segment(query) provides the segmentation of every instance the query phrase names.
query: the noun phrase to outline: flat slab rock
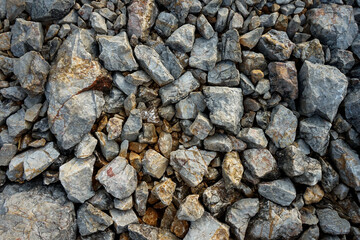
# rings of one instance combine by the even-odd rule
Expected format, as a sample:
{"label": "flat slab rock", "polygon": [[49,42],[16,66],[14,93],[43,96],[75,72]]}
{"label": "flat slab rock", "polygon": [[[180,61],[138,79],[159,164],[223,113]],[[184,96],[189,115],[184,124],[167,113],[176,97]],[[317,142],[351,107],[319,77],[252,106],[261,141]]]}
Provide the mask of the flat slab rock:
{"label": "flat slab rock", "polygon": [[[0,235],[0,239],[56,239],[63,240],[76,239],[76,217],[73,203],[67,199],[65,194],[60,185],[57,184],[46,187],[39,182],[27,182],[24,185],[14,184],[7,185],[0,194],[0,224],[1,228]],[[29,236],[26,238],[23,236]]]}

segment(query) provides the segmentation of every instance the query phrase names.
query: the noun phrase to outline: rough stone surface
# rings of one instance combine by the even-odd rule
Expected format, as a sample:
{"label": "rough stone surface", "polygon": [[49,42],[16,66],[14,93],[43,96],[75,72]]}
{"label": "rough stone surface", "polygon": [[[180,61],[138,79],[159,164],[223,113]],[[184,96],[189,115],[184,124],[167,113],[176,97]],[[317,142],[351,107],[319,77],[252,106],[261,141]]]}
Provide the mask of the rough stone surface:
{"label": "rough stone surface", "polygon": [[207,71],[211,70],[215,65],[217,60],[217,56],[218,48],[217,50],[218,38],[216,33],[212,38],[208,39],[202,38],[197,38],[193,46],[189,60],[189,66],[200,69],[206,71]]}
{"label": "rough stone surface", "polygon": [[87,133],[75,148],[75,153],[74,153],[77,158],[86,158],[90,156],[91,156],[94,151],[98,141],[89,133]]}
{"label": "rough stone surface", "polygon": [[228,60],[232,61],[236,63],[240,63],[242,62],[241,53],[240,37],[238,31],[234,29],[227,31],[226,33],[222,35],[222,50],[221,52],[222,60]]}
{"label": "rough stone surface", "polygon": [[[0,194],[1,209],[0,222],[1,228],[0,239],[20,239],[27,235],[31,239],[76,239],[76,219],[74,205],[67,199],[65,194],[61,187],[57,184],[49,186],[44,186],[39,182],[30,182],[21,185],[17,184],[7,185]],[[30,226],[28,227],[20,227],[21,226]]]}
{"label": "rough stone surface", "polygon": [[228,87],[234,86],[238,86],[240,82],[240,74],[236,67],[235,63],[230,61],[222,61],[215,65],[215,66],[208,74],[208,80],[207,80],[210,85],[225,86],[230,86]]}
{"label": "rough stone surface", "polygon": [[300,111],[304,116],[309,116],[316,114],[332,122],[337,112],[337,110],[340,104],[345,97],[348,83],[346,76],[334,67],[320,64],[314,64],[308,61],[305,61],[299,73],[300,104]]}
{"label": "rough stone surface", "polygon": [[247,144],[249,148],[266,148],[267,144],[268,146],[268,141],[265,136],[264,131],[260,128],[243,128],[239,133],[237,136],[238,138],[247,143]]}
{"label": "rough stone surface", "polygon": [[272,60],[279,61],[284,61],[290,58],[292,52],[295,46],[295,44],[289,40],[288,36],[287,36],[286,32],[279,31],[272,29],[261,37],[259,41],[258,46],[259,50],[268,58]]}
{"label": "rough stone surface", "polygon": [[195,39],[195,26],[194,26],[190,24],[185,24],[179,28],[172,33],[170,37],[166,40],[166,45],[168,45],[172,50],[177,51],[186,52],[190,52],[192,49]]}
{"label": "rough stone surface", "polygon": [[244,169],[241,163],[239,155],[237,152],[230,152],[225,155],[225,156],[222,163],[222,175],[224,179],[225,183],[229,187],[239,187],[241,184],[242,175],[244,171]]}
{"label": "rough stone surface", "polygon": [[248,149],[243,152],[244,166],[250,171],[253,176],[259,178],[263,178],[268,176],[272,174],[276,171],[277,165],[276,161],[270,152],[266,149]]}
{"label": "rough stone surface", "polygon": [[153,177],[160,179],[163,175],[168,165],[169,161],[169,160],[154,150],[150,149],[148,150],[147,150],[142,161],[144,173],[147,174],[151,175]]}
{"label": "rough stone surface", "polygon": [[130,224],[128,227],[130,239],[149,240],[165,239],[168,240],[180,240],[176,236],[169,231],[165,229],[153,227],[146,224]]}
{"label": "rough stone surface", "polygon": [[295,62],[289,61],[287,62],[273,62],[269,63],[268,67],[269,71],[269,78],[271,87],[271,91],[275,91],[281,94],[285,98],[289,99],[294,100],[298,98],[298,85],[297,72]]}
{"label": "rough stone surface", "polygon": [[139,221],[134,211],[130,209],[131,210],[122,211],[115,209],[111,209],[110,212],[110,214],[114,222],[115,230],[116,228],[116,233],[119,234],[124,232],[127,231],[128,225],[136,223],[140,222]]}
{"label": "rough stone surface", "polygon": [[260,195],[280,205],[285,206],[289,206],[296,197],[296,191],[295,187],[291,181],[290,179],[286,178],[284,179],[280,179],[269,182],[260,183],[258,191]]}
{"label": "rough stone surface", "polygon": [[75,3],[75,0],[41,0],[37,1],[29,1],[31,5],[31,18],[36,21],[46,21],[59,19],[63,17],[70,12],[71,9]]}
{"label": "rough stone surface", "polygon": [[310,41],[297,44],[294,49],[293,54],[296,58],[300,58],[303,61],[307,60],[308,61],[313,63],[324,64],[325,62],[325,58],[322,46],[319,40],[315,39]]}
{"label": "rough stone surface", "polygon": [[334,210],[327,208],[323,209],[319,209],[316,211],[319,219],[319,223],[321,230],[325,233],[333,235],[341,235],[349,233],[350,229],[350,223],[345,219],[339,217],[338,213]]}
{"label": "rough stone surface", "polygon": [[193,195],[188,195],[180,206],[178,210],[176,215],[178,219],[183,220],[190,221],[192,222],[197,220],[203,216],[204,212],[204,208],[199,201],[199,195],[195,194]]}
{"label": "rough stone surface", "polygon": [[113,221],[111,217],[102,211],[96,208],[92,205],[88,203],[83,203],[85,204],[82,204],[77,212],[77,226],[78,224],[80,234],[83,236],[89,235],[96,232],[105,230],[105,229],[111,225],[112,225]]}
{"label": "rough stone surface", "polygon": [[346,118],[355,128],[359,133],[360,131],[360,104],[360,84],[359,84],[349,91],[347,96],[346,97],[344,102],[345,106],[345,114]]}

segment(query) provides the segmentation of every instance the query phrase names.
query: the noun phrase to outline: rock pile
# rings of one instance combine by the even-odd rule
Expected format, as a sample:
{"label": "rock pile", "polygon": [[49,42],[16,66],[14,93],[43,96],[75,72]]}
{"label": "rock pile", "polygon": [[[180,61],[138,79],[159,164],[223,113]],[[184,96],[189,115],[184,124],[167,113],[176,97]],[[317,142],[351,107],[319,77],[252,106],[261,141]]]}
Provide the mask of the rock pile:
{"label": "rock pile", "polygon": [[360,1],[348,0],[327,1],[323,0],[80,0],[0,0],[0,239],[129,240],[300,239],[360,239]]}

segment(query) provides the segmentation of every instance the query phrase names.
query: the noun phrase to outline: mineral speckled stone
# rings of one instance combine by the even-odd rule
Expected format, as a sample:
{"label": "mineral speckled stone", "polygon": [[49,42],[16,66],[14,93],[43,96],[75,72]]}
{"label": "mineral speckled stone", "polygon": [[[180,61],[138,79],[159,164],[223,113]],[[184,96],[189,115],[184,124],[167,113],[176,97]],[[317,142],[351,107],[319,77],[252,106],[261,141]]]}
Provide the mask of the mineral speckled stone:
{"label": "mineral speckled stone", "polygon": [[182,220],[191,221],[195,221],[202,217],[204,213],[204,208],[199,201],[199,195],[195,194],[193,195],[188,195],[184,201],[180,206],[178,210],[176,215],[178,219]]}
{"label": "mineral speckled stone", "polygon": [[294,100],[298,98],[298,85],[297,72],[295,62],[289,61],[287,62],[273,62],[269,63],[268,67],[269,71],[269,78],[271,87],[271,91],[274,91],[279,93],[285,98],[289,99]]}
{"label": "mineral speckled stone", "polygon": [[349,233],[350,229],[350,224],[347,220],[340,217],[336,211],[328,208],[324,208],[326,209],[319,209],[316,211],[319,218],[319,223],[321,230],[325,233],[333,235],[341,235]]}
{"label": "mineral speckled stone", "polygon": [[208,73],[208,82],[210,85],[227,86],[231,87],[232,86],[238,86],[240,82],[240,74],[236,67],[235,63],[234,63],[230,61],[223,61],[217,64],[216,64],[214,68]]}
{"label": "mineral speckled stone", "polygon": [[217,59],[217,55],[218,51],[217,47],[218,41],[218,37],[216,33],[212,38],[208,39],[202,38],[197,38],[193,46],[189,60],[189,66],[200,69],[206,71],[212,70],[211,69],[215,66]]}
{"label": "mineral speckled stone", "polygon": [[267,57],[272,60],[280,61],[284,61],[290,58],[292,52],[295,46],[295,44],[289,40],[288,36],[287,36],[286,32],[279,31],[272,29],[267,33],[263,35],[262,36],[259,41],[258,46],[259,50]]}
{"label": "mineral speckled stone", "polygon": [[222,163],[222,174],[225,182],[230,188],[230,186],[237,187],[241,184],[242,175],[244,171],[244,169],[241,163],[239,155],[237,152],[230,152],[225,155],[225,156]]}
{"label": "mineral speckled stone", "polygon": [[272,174],[276,171],[277,165],[275,158],[272,155],[267,149],[246,149],[243,154],[244,164],[245,166],[252,174],[255,177],[261,178],[266,177]]}
{"label": "mineral speckled stone", "polygon": [[294,185],[293,184],[290,179],[286,178],[287,179],[283,179],[275,180],[271,182],[264,182],[259,184],[259,188],[258,190],[259,194],[267,199],[271,200],[271,201],[283,206],[289,206],[296,197],[296,190]]}
{"label": "mineral speckled stone", "polygon": [[144,173],[151,175],[153,177],[160,179],[163,175],[168,165],[169,161],[169,160],[154,150],[150,149],[148,150],[147,150],[142,161]]}
{"label": "mineral speckled stone", "polygon": [[172,33],[170,37],[166,40],[166,45],[168,45],[172,50],[186,52],[190,52],[192,49],[195,39],[195,26],[194,26],[190,24],[185,24],[179,28]]}

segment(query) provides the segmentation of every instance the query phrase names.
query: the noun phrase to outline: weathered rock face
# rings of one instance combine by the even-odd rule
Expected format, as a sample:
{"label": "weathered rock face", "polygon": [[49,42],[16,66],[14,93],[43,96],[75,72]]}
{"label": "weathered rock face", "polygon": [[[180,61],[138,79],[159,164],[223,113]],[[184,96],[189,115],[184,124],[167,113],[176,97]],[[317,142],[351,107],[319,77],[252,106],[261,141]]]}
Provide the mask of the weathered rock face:
{"label": "weathered rock face", "polygon": [[360,131],[360,84],[359,84],[349,91],[349,92],[345,99],[345,115],[347,119],[355,128],[359,133]]}
{"label": "weathered rock face", "polygon": [[68,200],[65,193],[59,185],[54,185],[46,187],[39,182],[30,182],[22,185],[14,184],[6,186],[0,195],[0,210],[1,208],[0,221],[1,228],[0,235],[0,239],[24,239],[24,236],[28,236],[26,239],[59,239],[61,240],[76,239],[76,217],[73,203]]}
{"label": "weathered rock face", "polygon": [[284,98],[288,98],[293,100],[298,98],[298,86],[297,71],[295,66],[295,62],[289,61],[287,62],[273,62],[269,63],[268,67],[269,71],[269,78],[271,86],[271,90],[280,93]]}
{"label": "weathered rock face", "polygon": [[318,8],[314,8],[308,11],[307,14],[308,19],[311,23],[310,28],[312,35],[319,39],[322,43],[327,45],[331,48],[335,48],[346,49],[351,45],[358,31],[358,27],[355,21],[352,7],[348,5],[327,4],[323,4]]}
{"label": "weathered rock face", "polygon": [[47,21],[52,20],[59,19],[63,17],[69,12],[75,3],[75,0],[40,0],[36,1],[29,1],[30,3],[31,13],[31,17],[33,20],[40,21]]}
{"label": "weathered rock face", "polygon": [[46,88],[46,96],[49,102],[48,115],[50,129],[57,139],[59,146],[65,149],[69,149],[81,141],[82,137],[90,131],[93,124],[100,115],[105,102],[101,90],[105,90],[111,86],[111,78],[106,71],[94,58],[96,53],[95,42],[91,31],[87,30],[76,30],[73,34],[66,39],[60,48],[55,63],[50,70],[49,79]]}
{"label": "weathered rock face", "polygon": [[306,116],[313,116],[311,115],[316,114],[332,122],[337,112],[337,110],[340,104],[345,97],[348,84],[347,77],[336,68],[331,66],[318,64],[314,64],[308,61],[305,61],[299,73],[300,103],[300,112]]}

